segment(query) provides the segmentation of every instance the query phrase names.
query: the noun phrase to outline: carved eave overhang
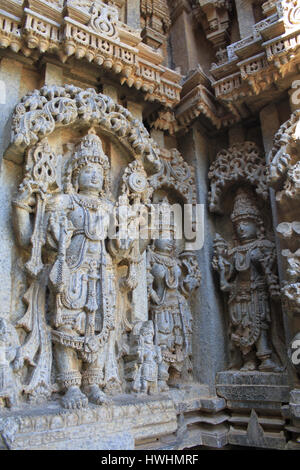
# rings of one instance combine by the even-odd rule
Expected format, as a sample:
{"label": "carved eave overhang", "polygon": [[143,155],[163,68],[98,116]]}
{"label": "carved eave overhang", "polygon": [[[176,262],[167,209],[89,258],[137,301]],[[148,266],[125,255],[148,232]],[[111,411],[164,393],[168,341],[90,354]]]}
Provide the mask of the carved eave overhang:
{"label": "carved eave overhang", "polygon": [[227,126],[236,122],[236,116],[226,110],[216,99],[212,89],[210,79],[204,74],[199,65],[199,67],[188,76],[183,84],[180,103],[176,109],[176,118],[181,127],[186,129],[194,120],[203,115],[208,119],[213,126],[219,129],[223,126]]}
{"label": "carved eave overhang", "polygon": [[[167,107],[173,107],[179,102],[181,88],[180,84],[182,77],[179,73],[172,71],[162,65],[163,56],[142,42],[139,30],[134,30],[118,20],[118,12],[116,8],[103,4],[100,0],[91,4],[80,0],[70,1],[56,0],[52,1],[42,0],[8,0],[0,11],[0,47],[4,49],[10,48],[16,53],[22,52],[26,57],[33,56],[36,60],[42,55],[48,53],[58,55],[63,64],[71,57],[81,60],[85,60],[97,66],[110,71],[117,76],[120,82],[143,92],[147,101],[157,101]],[[104,15],[104,23],[98,22],[100,13]],[[98,9],[93,16],[93,8]]]}
{"label": "carved eave overhang", "polygon": [[299,62],[296,52],[300,46],[300,8],[297,0],[285,0],[274,2],[266,2],[264,12],[270,16],[254,25],[252,35],[245,38],[227,47],[227,55],[226,60],[219,64],[212,64],[211,72],[215,80],[213,86],[217,98],[223,100],[224,104],[242,101],[247,97],[254,97],[273,87],[275,83],[279,84],[288,74],[296,73]]}

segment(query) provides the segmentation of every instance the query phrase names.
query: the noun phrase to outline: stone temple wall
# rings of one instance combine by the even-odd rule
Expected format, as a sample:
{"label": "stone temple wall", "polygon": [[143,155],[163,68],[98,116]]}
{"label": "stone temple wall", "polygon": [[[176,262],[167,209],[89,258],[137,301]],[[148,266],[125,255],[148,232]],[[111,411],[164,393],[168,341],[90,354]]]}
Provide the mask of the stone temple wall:
{"label": "stone temple wall", "polygon": [[300,436],[300,224],[299,220],[300,102],[300,9],[298,0],[0,0],[0,121],[1,177],[0,192],[0,449],[138,449],[235,448],[298,449]]}

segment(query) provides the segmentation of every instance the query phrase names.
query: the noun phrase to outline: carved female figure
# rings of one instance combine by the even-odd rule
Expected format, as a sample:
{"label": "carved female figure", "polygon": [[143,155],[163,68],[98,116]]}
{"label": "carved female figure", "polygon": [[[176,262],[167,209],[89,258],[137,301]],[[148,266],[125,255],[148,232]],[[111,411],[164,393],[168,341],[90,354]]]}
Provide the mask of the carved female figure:
{"label": "carved female figure", "polygon": [[278,277],[274,274],[275,248],[273,243],[265,238],[262,218],[250,194],[243,190],[239,190],[235,199],[233,211],[231,217],[234,227],[237,240],[236,245],[231,248],[218,234],[215,240],[215,252],[213,262],[213,268],[219,271],[221,291],[229,292],[229,301],[228,299],[232,343],[241,351],[243,359],[242,370],[248,371],[256,369],[255,355],[260,360],[259,371],[276,371],[281,369],[271,358],[272,348],[269,337],[269,330],[271,321],[270,312],[270,297],[276,299],[279,293]]}
{"label": "carved female figure", "polygon": [[[192,290],[199,285],[200,271],[187,274],[197,280],[189,290],[185,282],[187,269],[177,256],[176,243],[174,231],[175,227],[170,225],[171,238],[167,239],[159,238],[154,240],[153,247],[148,252],[149,286],[150,309],[155,329],[155,342],[161,348],[162,360],[159,366],[158,377],[158,385],[160,391],[168,390],[168,384],[178,385],[185,375],[184,379],[188,379],[192,368],[191,363],[192,350],[191,349],[192,317],[187,298]],[[188,264],[188,258],[183,261]]]}

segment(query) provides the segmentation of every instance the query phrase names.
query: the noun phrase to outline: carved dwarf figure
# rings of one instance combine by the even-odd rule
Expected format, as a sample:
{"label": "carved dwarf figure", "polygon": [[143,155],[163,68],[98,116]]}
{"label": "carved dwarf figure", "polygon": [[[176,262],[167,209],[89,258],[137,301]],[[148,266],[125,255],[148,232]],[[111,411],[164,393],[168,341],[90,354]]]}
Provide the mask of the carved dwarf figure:
{"label": "carved dwarf figure", "polygon": [[161,362],[161,353],[160,348],[154,345],[154,329],[152,321],[145,321],[142,325],[139,338],[137,351],[138,357],[137,363],[140,365],[139,370],[132,390],[138,393],[151,394],[157,393],[158,371],[158,367]]}
{"label": "carved dwarf figure", "polygon": [[[46,204],[43,225],[46,229],[45,242],[49,271],[49,286],[53,301],[50,305],[52,321],[52,329],[51,333],[58,372],[58,381],[65,392],[62,402],[64,407],[75,408],[86,406],[88,401],[99,405],[108,399],[102,390],[106,387],[112,389],[112,383],[119,391],[120,385],[115,348],[111,333],[115,327],[116,289],[112,258],[109,252],[110,244],[114,246],[111,252],[118,253],[119,257],[127,252],[130,242],[117,239],[107,241],[110,228],[114,230],[113,203],[108,199],[109,189],[109,161],[103,150],[101,141],[92,129],[80,142],[75,153],[69,160],[65,175],[65,192],[49,195]],[[32,195],[24,192],[23,201],[17,200],[17,210],[32,204]],[[23,218],[19,229],[28,231]]]}
{"label": "carved dwarf figure", "polygon": [[241,370],[247,371],[256,370],[255,354],[260,362],[259,371],[280,371],[280,367],[271,359],[272,351],[271,343],[268,335],[271,321],[270,312],[270,298],[277,299],[279,295],[278,277],[274,274],[275,248],[273,243],[265,238],[262,218],[259,211],[254,202],[251,194],[240,189],[237,193],[234,203],[234,208],[231,216],[237,240],[236,245],[231,249],[223,238],[218,235],[215,240],[215,250],[213,262],[213,268],[219,272],[221,290],[229,293],[229,301],[228,301],[230,320],[231,338],[232,342],[242,353],[243,363]]}
{"label": "carved dwarf figure", "polygon": [[[199,285],[200,276],[199,269],[187,272],[186,266],[189,262],[190,255],[183,259],[184,263],[178,258],[177,253],[175,235],[175,226],[170,224],[170,239],[157,238],[148,252],[149,287],[150,307],[151,316],[155,327],[155,342],[161,348],[162,360],[159,366],[158,379],[159,391],[168,391],[168,385],[179,385],[182,380],[189,380],[192,367],[191,362],[192,350],[191,346],[192,324],[192,315],[187,299],[193,289]],[[186,288],[189,283],[191,288]]]}

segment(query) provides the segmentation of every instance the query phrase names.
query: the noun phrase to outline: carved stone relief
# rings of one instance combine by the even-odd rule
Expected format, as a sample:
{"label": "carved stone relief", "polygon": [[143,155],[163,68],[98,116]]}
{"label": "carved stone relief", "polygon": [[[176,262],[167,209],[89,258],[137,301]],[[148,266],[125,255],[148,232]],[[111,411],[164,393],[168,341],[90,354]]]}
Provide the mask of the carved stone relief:
{"label": "carved stone relief", "polygon": [[[158,370],[158,387],[160,391],[167,391],[170,384],[180,384],[191,380],[192,366],[191,362],[192,352],[192,315],[188,300],[190,295],[195,288],[199,286],[201,277],[200,272],[197,266],[194,253],[178,250],[175,233],[177,225],[173,224],[170,231],[170,238],[154,240],[152,247],[148,251],[148,287],[151,317],[153,321],[156,334],[156,343],[161,349],[161,359]],[[163,201],[162,206],[162,214],[167,212],[168,201]],[[163,231],[163,214],[160,226]]]}
{"label": "carved stone relief", "polygon": [[[221,236],[217,234],[214,244],[213,268],[219,272],[221,291],[230,293],[228,301],[230,338],[233,346],[237,348],[242,355],[242,365],[240,370],[249,371],[257,369],[256,357],[259,361],[258,370],[279,372],[283,369],[271,358],[273,350],[269,337],[271,320],[270,312],[271,308],[270,299],[280,299],[280,292],[278,279],[275,273],[276,265],[275,245],[265,237],[263,220],[251,196],[241,189],[237,193],[231,218],[235,230],[236,242],[234,246],[229,245]],[[232,367],[237,365],[232,363]]]}
{"label": "carved stone relief", "polygon": [[[111,396],[123,393],[153,394],[167,390],[185,377],[192,381],[191,354],[192,316],[189,304],[190,295],[200,283],[200,272],[193,252],[175,250],[174,240],[153,240],[151,248],[152,231],[147,232],[145,238],[131,236],[139,227],[142,231],[146,222],[140,209],[151,207],[154,190],[173,188],[181,195],[182,201],[195,204],[194,174],[176,150],[159,158],[160,151],[143,126],[126,109],[92,89],[83,90],[66,84],[62,87],[44,87],[26,96],[16,108],[13,118],[12,143],[5,156],[21,163],[25,151],[24,176],[13,201],[15,234],[24,262],[27,286],[23,301],[27,308],[15,325],[20,335],[19,343],[10,339],[6,322],[2,326],[2,371],[6,370],[0,397],[7,407],[27,399],[33,404],[59,399],[61,406],[72,409],[86,407],[89,402],[98,405],[111,402]],[[150,300],[148,318],[141,323],[128,316],[133,292],[141,282],[148,282]],[[124,163],[118,181],[112,173],[111,158],[105,152],[108,142],[118,142],[132,161]],[[69,150],[66,155],[60,155],[52,144],[55,133],[62,128],[71,130],[75,138],[60,148]],[[148,279],[139,279],[137,272],[146,249],[148,262]],[[164,212],[164,203],[160,203],[160,209]],[[171,371],[178,374],[171,378]]]}
{"label": "carved stone relief", "polygon": [[269,156],[268,175],[268,182],[276,190],[276,199],[279,211],[279,223],[277,227],[277,232],[282,241],[282,253],[285,270],[282,292],[286,302],[286,309],[291,313],[299,313],[300,296],[299,298],[300,289],[299,252],[298,254],[299,242],[299,221],[294,219],[298,216],[299,186],[299,147],[300,111],[296,110],[291,116],[289,120],[280,127],[274,138],[274,144]]}
{"label": "carved stone relief", "polygon": [[[211,211],[220,214],[224,214],[224,208],[221,202],[230,189],[235,195],[230,219],[233,227],[233,241],[228,243],[221,235],[217,234],[214,243],[214,254],[212,266],[220,274],[220,290],[229,294],[227,301],[229,316],[229,331],[231,355],[231,368],[238,368],[242,371],[267,371],[280,372],[282,368],[279,360],[277,346],[275,352],[272,342],[273,329],[272,325],[273,311],[280,297],[280,288],[276,270],[276,252],[274,242],[270,240],[266,232],[266,224],[262,211],[262,202],[268,198],[268,191],[266,181],[266,168],[258,147],[253,142],[246,142],[232,146],[227,150],[220,151],[215,162],[211,165],[209,175],[211,182],[211,190],[209,194]],[[262,197],[260,205],[258,196]]]}
{"label": "carved stone relief", "polygon": [[257,193],[265,199],[268,197],[268,188],[266,182],[266,169],[264,161],[260,151],[255,143],[251,142],[245,142],[241,144],[236,144],[219,152],[214,163],[211,166],[208,175],[210,181],[211,189],[209,193],[209,197],[210,211],[218,213],[222,213],[221,202],[221,197],[227,189],[234,183],[247,183],[254,186]]}

